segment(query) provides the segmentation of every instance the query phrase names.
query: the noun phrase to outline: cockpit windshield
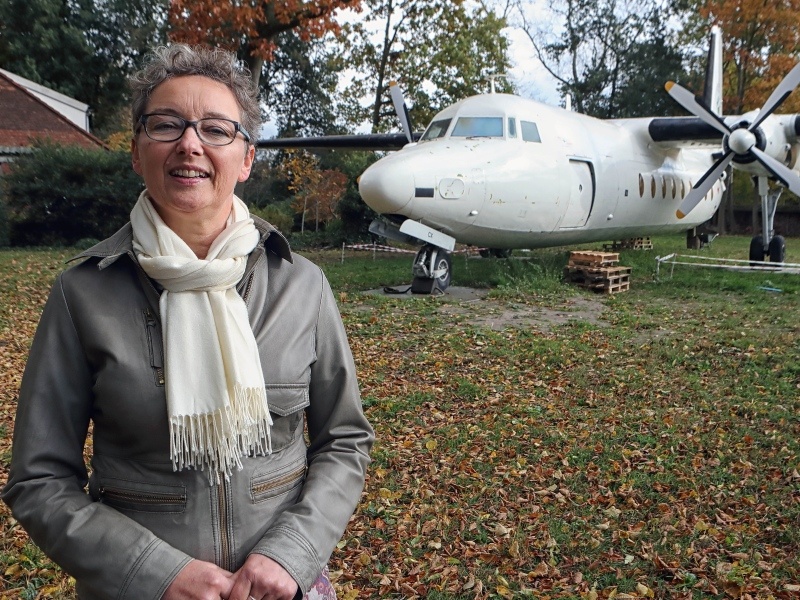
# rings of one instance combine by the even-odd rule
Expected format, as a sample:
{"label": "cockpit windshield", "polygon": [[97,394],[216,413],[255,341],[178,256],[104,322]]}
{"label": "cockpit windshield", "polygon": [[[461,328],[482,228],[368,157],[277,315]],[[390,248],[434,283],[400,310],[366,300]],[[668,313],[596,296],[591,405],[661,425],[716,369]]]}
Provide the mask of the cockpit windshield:
{"label": "cockpit windshield", "polygon": [[420,141],[424,141],[431,140],[443,137],[447,131],[452,119],[442,119],[437,121],[432,122],[422,136]]}
{"label": "cockpit windshield", "polygon": [[503,117],[459,117],[450,137],[503,137]]}

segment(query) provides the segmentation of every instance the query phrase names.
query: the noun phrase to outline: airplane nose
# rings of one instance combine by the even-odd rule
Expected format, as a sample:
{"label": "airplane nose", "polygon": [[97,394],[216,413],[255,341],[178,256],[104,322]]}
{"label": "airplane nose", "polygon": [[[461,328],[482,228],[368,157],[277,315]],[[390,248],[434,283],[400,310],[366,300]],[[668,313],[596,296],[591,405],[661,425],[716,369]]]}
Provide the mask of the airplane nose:
{"label": "airplane nose", "polygon": [[393,214],[400,213],[405,206],[412,200],[414,193],[414,179],[409,174],[407,169],[398,168],[391,164],[385,164],[386,159],[382,159],[369,167],[361,176],[359,180],[359,191],[362,198],[369,207],[381,214]]}

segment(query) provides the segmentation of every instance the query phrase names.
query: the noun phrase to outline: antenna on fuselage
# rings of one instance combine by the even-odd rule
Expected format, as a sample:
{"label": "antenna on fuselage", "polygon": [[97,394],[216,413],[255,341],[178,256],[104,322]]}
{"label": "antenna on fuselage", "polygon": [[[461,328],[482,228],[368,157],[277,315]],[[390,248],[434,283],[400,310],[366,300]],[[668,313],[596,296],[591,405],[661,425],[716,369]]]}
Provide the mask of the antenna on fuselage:
{"label": "antenna on fuselage", "polygon": [[565,104],[565,110],[570,111],[572,111],[572,101],[571,94],[566,94],[564,98]]}
{"label": "antenna on fuselage", "polygon": [[504,78],[508,75],[504,74],[490,74],[488,77],[490,81],[490,93],[495,95],[496,91],[496,87],[495,83],[496,79],[500,78]]}

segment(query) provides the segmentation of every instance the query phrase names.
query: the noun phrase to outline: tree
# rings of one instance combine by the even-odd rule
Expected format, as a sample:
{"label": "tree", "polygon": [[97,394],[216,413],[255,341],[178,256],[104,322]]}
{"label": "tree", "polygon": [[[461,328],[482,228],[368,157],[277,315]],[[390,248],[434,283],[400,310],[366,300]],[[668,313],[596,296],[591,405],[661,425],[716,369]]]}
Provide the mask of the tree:
{"label": "tree", "polygon": [[260,82],[264,61],[271,59],[276,48],[279,34],[291,30],[296,30],[301,39],[306,41],[312,37],[319,37],[327,31],[339,29],[333,15],[339,9],[346,8],[359,9],[362,0],[172,0],[169,11],[170,33],[171,40],[195,44],[204,43],[223,47],[236,52],[250,69],[256,83]]}
{"label": "tree", "polygon": [[[725,80],[724,85],[724,113],[729,114],[742,114],[747,111],[758,109],[797,61],[797,50],[800,45],[800,0],[695,0],[680,5],[689,15],[684,31],[687,40],[691,42],[704,38],[712,25],[718,25],[722,29]],[[800,112],[800,98],[796,93],[781,106],[781,112]]]}
{"label": "tree", "polygon": [[[425,123],[444,105],[488,89],[488,75],[505,73],[509,69],[508,43],[502,32],[506,20],[483,5],[469,5],[462,0],[365,0],[366,15],[360,22],[347,25],[342,39],[344,46],[340,61],[350,76],[344,95],[346,119],[353,126],[368,122],[373,132],[397,129],[397,123],[387,87],[392,78],[400,82],[408,95],[414,123]],[[501,90],[510,91],[510,84],[502,81]],[[371,99],[366,105],[363,98]]]}
{"label": "tree", "polygon": [[127,79],[131,72],[140,66],[145,52],[165,39],[164,29],[167,0],[7,0],[0,4],[0,67],[90,105],[93,129],[101,136],[120,128],[120,113],[127,105]]}
{"label": "tree", "polygon": [[91,85],[91,104],[94,116],[93,127],[103,136],[121,129],[130,131],[128,79],[131,74],[142,66],[146,55],[155,47],[166,43],[166,19],[169,0],[70,0],[91,51],[91,61],[82,68],[90,74],[88,80]]}
{"label": "tree", "polygon": [[40,84],[87,103],[92,99],[92,83],[84,67],[92,58],[92,51],[84,35],[74,11],[67,0],[6,0],[0,3],[0,67]]}
{"label": "tree", "polygon": [[164,30],[167,0],[8,0],[0,4],[0,67],[90,105],[93,129],[97,135],[103,136],[122,127],[120,113],[128,106],[127,79],[131,72],[140,66],[145,52],[165,39]]}
{"label": "tree", "polygon": [[682,74],[682,54],[672,42],[667,22],[670,14],[659,0],[567,0],[551,7],[555,22],[535,22],[527,16],[527,5],[521,0],[518,5],[522,25],[542,65],[559,83],[560,93],[570,96],[577,111],[603,118],[613,118],[675,113],[678,109],[663,90],[664,83]]}
{"label": "tree", "polygon": [[305,223],[307,216],[314,219],[315,229],[319,230],[319,223],[328,223],[337,217],[337,204],[347,189],[347,177],[344,173],[334,170],[320,170],[319,165],[319,158],[312,154],[305,152],[294,152],[289,154],[282,167],[289,180],[289,190],[295,194],[293,205],[297,214],[302,215],[301,232],[305,232]]}
{"label": "tree", "polygon": [[271,121],[277,129],[279,136],[320,135],[343,133],[342,127],[337,127],[337,116],[332,108],[336,104],[333,100],[339,77],[339,71],[333,58],[338,49],[329,43],[330,39],[320,38],[304,42],[296,32],[290,31],[280,35],[272,60],[265,64],[262,82],[263,97]]}

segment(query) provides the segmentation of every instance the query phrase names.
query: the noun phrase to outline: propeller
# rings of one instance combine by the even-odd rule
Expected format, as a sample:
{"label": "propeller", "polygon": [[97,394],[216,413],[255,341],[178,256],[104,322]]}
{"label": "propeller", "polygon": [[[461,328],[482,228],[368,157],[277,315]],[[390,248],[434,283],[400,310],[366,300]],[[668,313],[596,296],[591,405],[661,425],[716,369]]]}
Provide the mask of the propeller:
{"label": "propeller", "polygon": [[399,86],[396,81],[391,81],[389,84],[390,95],[396,112],[401,123],[401,125],[409,143],[414,142],[413,137],[408,110],[404,100],[403,94]]}
{"label": "propeller", "polygon": [[675,213],[680,220],[696,207],[722,175],[726,167],[736,158],[755,157],[768,172],[782,184],[796,194],[800,191],[800,176],[758,147],[759,135],[763,138],[763,132],[758,131],[760,126],[786,99],[800,83],[800,63],[798,63],[781,82],[761,108],[752,123],[741,121],[732,128],[709,108],[701,98],[693,94],[675,82],[668,82],[665,87],[669,95],[688,111],[723,134],[723,146],[725,152],[691,189]]}

